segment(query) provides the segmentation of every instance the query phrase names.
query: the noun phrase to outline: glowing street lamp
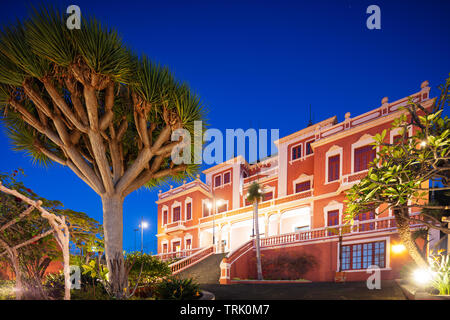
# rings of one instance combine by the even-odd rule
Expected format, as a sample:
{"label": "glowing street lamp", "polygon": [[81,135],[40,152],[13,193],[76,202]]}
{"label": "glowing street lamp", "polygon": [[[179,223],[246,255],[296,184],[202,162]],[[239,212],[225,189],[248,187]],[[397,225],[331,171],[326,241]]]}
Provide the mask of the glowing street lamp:
{"label": "glowing street lamp", "polygon": [[393,243],[392,248],[393,253],[398,254],[399,254],[405,251],[406,249],[404,245],[402,244],[394,244]]}
{"label": "glowing street lamp", "polygon": [[433,276],[431,271],[427,269],[423,268],[421,269],[416,269],[413,273],[413,278],[416,283],[423,286],[428,284],[432,279]]}
{"label": "glowing street lamp", "polygon": [[143,254],[143,230],[147,228],[149,227],[147,226],[149,226],[147,222],[144,222],[142,216],[141,218],[141,222],[139,226],[139,227],[141,230],[141,254]]}

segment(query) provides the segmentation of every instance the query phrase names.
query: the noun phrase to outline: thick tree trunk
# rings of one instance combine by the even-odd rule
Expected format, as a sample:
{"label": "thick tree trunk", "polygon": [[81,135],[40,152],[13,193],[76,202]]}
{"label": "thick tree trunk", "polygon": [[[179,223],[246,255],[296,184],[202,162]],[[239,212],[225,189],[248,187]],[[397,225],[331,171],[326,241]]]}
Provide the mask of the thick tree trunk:
{"label": "thick tree trunk", "polygon": [[411,235],[411,231],[409,223],[409,220],[405,219],[402,215],[403,213],[399,212],[395,214],[395,217],[400,238],[402,242],[405,246],[409,254],[419,267],[427,267],[428,265],[426,261],[423,257],[419,251],[417,246]]}
{"label": "thick tree trunk", "polygon": [[105,241],[105,252],[108,270],[108,278],[111,288],[112,293],[115,297],[120,299],[123,298],[126,293],[127,285],[127,280],[125,272],[125,267],[123,253],[123,197],[115,195],[107,195],[102,197],[103,211],[103,221]]}
{"label": "thick tree trunk", "polygon": [[22,274],[20,268],[18,259],[19,259],[17,255],[13,255],[11,256],[11,260],[13,267],[13,268],[15,275],[15,292],[16,300],[21,300],[23,297],[24,286],[22,280]]}
{"label": "thick tree trunk", "polygon": [[254,218],[256,239],[256,250],[257,270],[257,274],[258,280],[263,280],[262,273],[261,259],[260,250],[260,246],[259,227],[258,206],[258,201],[254,201]]}

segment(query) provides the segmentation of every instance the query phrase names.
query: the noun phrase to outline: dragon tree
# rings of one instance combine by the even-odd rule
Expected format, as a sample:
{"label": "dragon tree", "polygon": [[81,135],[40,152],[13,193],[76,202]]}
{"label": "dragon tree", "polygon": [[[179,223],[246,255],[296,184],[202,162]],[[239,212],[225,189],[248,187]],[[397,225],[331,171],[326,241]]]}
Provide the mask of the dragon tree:
{"label": "dragon tree", "polygon": [[64,15],[56,9],[44,7],[32,10],[29,18],[13,25],[3,27],[0,33],[0,108],[4,124],[16,150],[25,151],[36,163],[46,166],[54,162],[67,167],[102,198],[106,258],[115,297],[123,297],[127,284],[123,253],[123,203],[126,196],[143,186],[152,187],[170,179],[180,180],[193,175],[199,167],[189,163],[176,164],[171,159],[171,153],[180,141],[171,141],[171,134],[178,128],[187,130],[193,135],[194,121],[204,120],[204,108],[200,99],[186,84],[176,80],[168,68],[156,64],[143,55],[139,56],[132,52],[122,41],[117,32],[102,25],[94,18],[82,19],[81,29],[68,30]]}

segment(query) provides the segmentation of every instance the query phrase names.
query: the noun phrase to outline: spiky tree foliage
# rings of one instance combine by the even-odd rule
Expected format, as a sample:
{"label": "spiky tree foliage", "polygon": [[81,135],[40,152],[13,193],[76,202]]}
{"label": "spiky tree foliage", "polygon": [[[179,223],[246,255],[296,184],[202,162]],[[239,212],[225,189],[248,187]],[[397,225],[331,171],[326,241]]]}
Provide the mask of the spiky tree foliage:
{"label": "spiky tree foliage", "polygon": [[37,163],[44,165],[58,163],[69,168],[101,197],[103,206],[103,219],[105,234],[105,248],[108,265],[115,292],[119,298],[126,287],[123,270],[122,237],[122,210],[124,197],[145,185],[154,186],[170,178],[182,180],[194,173],[198,167],[191,164],[174,164],[169,157],[177,142],[171,142],[171,132],[182,127],[193,134],[194,121],[204,119],[204,109],[198,96],[191,91],[187,85],[176,80],[167,68],[153,63],[146,57],[138,57],[125,46],[116,31],[107,28],[93,18],[82,20],[81,29],[67,30],[63,14],[56,9],[42,8],[33,10],[30,18],[2,29],[0,35],[0,106],[8,133],[16,149],[27,152]]}
{"label": "spiky tree foliage", "polygon": [[250,185],[247,196],[247,200],[251,203],[253,203],[254,211],[254,225],[256,241],[256,252],[257,272],[258,280],[263,280],[262,273],[261,257],[260,250],[259,226],[258,208],[258,204],[261,200],[263,196],[263,192],[261,187],[258,182],[254,182]]}

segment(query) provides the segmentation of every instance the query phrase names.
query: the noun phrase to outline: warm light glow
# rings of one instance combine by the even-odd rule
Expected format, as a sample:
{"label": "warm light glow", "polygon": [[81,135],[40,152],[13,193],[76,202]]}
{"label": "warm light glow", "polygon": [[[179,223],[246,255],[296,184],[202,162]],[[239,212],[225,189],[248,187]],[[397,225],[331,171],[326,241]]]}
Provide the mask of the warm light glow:
{"label": "warm light glow", "polygon": [[148,227],[148,223],[146,222],[142,222],[142,228],[144,229]]}
{"label": "warm light glow", "polygon": [[420,285],[425,285],[430,282],[432,278],[432,272],[426,269],[418,269],[413,272],[413,277],[415,282]]}
{"label": "warm light glow", "polygon": [[405,251],[406,248],[405,247],[403,244],[394,244],[393,246],[392,244],[392,249],[393,253],[399,254]]}
{"label": "warm light glow", "polygon": [[423,141],[419,144],[423,147],[425,147],[427,144],[427,142],[425,141]]}
{"label": "warm light glow", "polygon": [[225,202],[221,199],[220,199],[216,201],[216,206],[218,207],[223,205],[224,203]]}
{"label": "warm light glow", "polygon": [[210,209],[212,208],[212,205],[209,201],[207,204],[207,208]]}

